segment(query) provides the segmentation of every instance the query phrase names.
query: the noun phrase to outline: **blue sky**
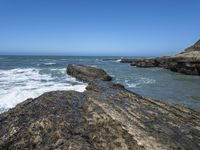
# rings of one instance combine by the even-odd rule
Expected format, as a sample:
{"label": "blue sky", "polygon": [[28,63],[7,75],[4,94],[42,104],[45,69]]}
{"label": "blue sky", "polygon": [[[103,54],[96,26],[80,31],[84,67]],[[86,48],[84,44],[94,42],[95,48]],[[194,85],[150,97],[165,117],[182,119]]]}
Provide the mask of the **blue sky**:
{"label": "blue sky", "polygon": [[174,54],[189,46],[200,39],[200,0],[0,0],[0,54],[49,55],[106,55],[121,56],[154,56]]}

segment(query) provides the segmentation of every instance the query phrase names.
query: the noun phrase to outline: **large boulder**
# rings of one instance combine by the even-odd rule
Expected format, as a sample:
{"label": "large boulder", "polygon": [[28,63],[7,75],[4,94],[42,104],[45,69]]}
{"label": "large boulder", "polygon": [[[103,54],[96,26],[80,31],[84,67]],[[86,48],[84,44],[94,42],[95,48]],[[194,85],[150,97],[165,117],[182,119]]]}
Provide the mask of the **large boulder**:
{"label": "large boulder", "polygon": [[81,65],[75,64],[69,64],[67,68],[67,74],[77,78],[79,80],[88,82],[95,81],[108,81],[112,80],[112,77],[110,76],[102,69],[97,68],[88,66]]}

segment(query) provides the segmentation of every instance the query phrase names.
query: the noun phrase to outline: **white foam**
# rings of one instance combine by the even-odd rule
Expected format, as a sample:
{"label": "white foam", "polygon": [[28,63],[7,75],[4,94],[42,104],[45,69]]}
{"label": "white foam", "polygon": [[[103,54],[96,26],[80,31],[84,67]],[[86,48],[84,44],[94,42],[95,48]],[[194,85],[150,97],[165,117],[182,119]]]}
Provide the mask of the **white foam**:
{"label": "white foam", "polygon": [[11,108],[15,106],[19,103],[27,99],[28,98],[35,98],[44,93],[45,92],[53,91],[58,90],[73,90],[77,91],[82,92],[85,90],[86,85],[87,84],[76,81],[76,79],[71,77],[67,75],[65,77],[65,68],[54,70],[63,74],[62,80],[58,80],[56,76],[54,77],[50,75],[52,74],[42,74],[39,69],[31,68],[26,69],[22,69],[18,68],[19,69],[5,70],[0,70],[0,108],[2,108],[6,109]]}
{"label": "white foam", "polygon": [[156,81],[153,79],[148,78],[144,77],[139,77],[135,79],[135,82],[132,81],[132,82],[128,80],[125,80],[125,85],[130,88],[134,88],[140,86],[140,85],[149,84],[154,84]]}
{"label": "white foam", "polygon": [[89,65],[92,67],[97,68],[97,66],[95,65]]}
{"label": "white foam", "polygon": [[126,85],[130,88],[134,88],[139,84],[135,83],[126,83]]}
{"label": "white foam", "polygon": [[116,62],[121,62],[121,59],[117,59]]}
{"label": "white foam", "polygon": [[139,78],[142,83],[145,84],[152,84],[156,82],[154,79],[152,79],[144,77],[141,77]]}
{"label": "white foam", "polygon": [[47,63],[43,63],[37,65],[39,66],[55,66],[56,64],[57,63],[49,62]]}
{"label": "white foam", "polygon": [[55,65],[57,63],[42,63],[45,65]]}

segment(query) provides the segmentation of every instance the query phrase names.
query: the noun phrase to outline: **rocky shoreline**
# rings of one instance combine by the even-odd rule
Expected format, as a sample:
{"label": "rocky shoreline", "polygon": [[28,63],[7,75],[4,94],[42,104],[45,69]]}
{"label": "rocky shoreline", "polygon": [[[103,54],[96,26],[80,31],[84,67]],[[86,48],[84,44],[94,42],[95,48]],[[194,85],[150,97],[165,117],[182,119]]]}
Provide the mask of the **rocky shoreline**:
{"label": "rocky shoreline", "polygon": [[74,150],[78,149],[87,150],[101,149],[108,150],[112,149],[121,150],[143,150],[141,149],[153,150],[158,149],[162,150],[183,149],[191,149],[196,150],[200,149],[200,112],[178,105],[171,104],[143,97],[127,90],[122,85],[113,83],[109,80],[113,79],[104,71],[100,69],[81,65],[69,65],[67,72],[71,75],[82,81],[87,81],[88,85],[85,92],[82,93],[73,91],[57,91],[45,93],[37,98],[33,99],[29,99],[19,104],[14,108],[0,115],[0,149],[45,149],[69,149]]}
{"label": "rocky shoreline", "polygon": [[127,59],[121,59],[121,62],[124,63],[129,63],[133,66],[146,68],[151,67],[159,67],[171,70],[171,71],[189,75],[200,75],[200,40],[197,42],[192,46],[186,49],[182,52],[173,56],[167,57],[153,58],[149,58]]}

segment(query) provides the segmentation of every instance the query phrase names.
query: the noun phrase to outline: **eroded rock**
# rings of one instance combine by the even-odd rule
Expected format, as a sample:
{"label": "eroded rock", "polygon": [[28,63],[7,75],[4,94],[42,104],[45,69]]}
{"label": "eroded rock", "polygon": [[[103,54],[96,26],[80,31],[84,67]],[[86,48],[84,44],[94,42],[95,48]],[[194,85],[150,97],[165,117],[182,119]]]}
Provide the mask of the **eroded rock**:
{"label": "eroded rock", "polygon": [[67,74],[71,75],[72,76],[77,78],[78,80],[90,82],[88,81],[108,81],[112,80],[112,76],[111,78],[103,69],[101,69],[93,67],[80,65],[74,64],[69,64],[67,68]]}

